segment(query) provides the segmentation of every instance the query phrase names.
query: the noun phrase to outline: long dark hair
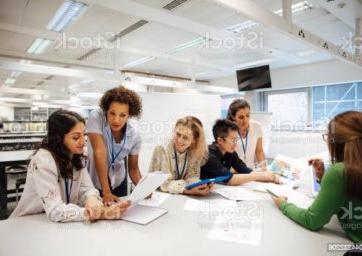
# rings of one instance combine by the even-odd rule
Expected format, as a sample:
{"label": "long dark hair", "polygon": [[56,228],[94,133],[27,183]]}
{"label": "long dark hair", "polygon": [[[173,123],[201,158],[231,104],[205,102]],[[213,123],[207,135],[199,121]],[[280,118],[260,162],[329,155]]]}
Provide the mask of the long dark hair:
{"label": "long dark hair", "polygon": [[250,105],[246,100],[242,99],[235,99],[229,106],[228,110],[227,119],[231,121],[235,121],[235,117],[237,112],[241,109],[247,108],[250,109]]}
{"label": "long dark hair", "polygon": [[47,135],[41,143],[40,148],[50,151],[54,158],[59,172],[62,178],[72,178],[74,168],[78,171],[85,167],[85,162],[83,154],[73,154],[73,157],[64,144],[64,137],[77,123],[81,122],[85,124],[85,120],[78,114],[76,112],[64,110],[58,110],[53,113],[48,119],[47,124]]}
{"label": "long dark hair", "polygon": [[346,173],[345,172],[347,182],[346,189],[346,195],[350,198],[360,200],[362,199],[362,160],[361,156],[362,148],[362,112],[352,111],[347,111],[336,116],[329,122],[328,129],[328,145],[331,157],[332,163],[343,162],[345,167]]}

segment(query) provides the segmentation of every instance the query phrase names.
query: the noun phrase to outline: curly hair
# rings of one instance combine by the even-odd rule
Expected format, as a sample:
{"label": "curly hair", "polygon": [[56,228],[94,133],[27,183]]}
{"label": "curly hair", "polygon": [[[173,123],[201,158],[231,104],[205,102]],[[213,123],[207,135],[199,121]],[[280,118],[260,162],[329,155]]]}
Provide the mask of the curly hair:
{"label": "curly hair", "polygon": [[130,117],[135,117],[139,118],[142,112],[142,102],[141,98],[135,91],[128,89],[123,86],[119,86],[111,89],[105,92],[101,98],[100,101],[99,105],[104,112],[106,113],[108,110],[112,102],[118,102],[123,104],[127,104],[129,107],[129,113]]}
{"label": "curly hair", "polygon": [[63,143],[64,137],[77,123],[81,122],[85,124],[85,120],[78,114],[76,112],[64,110],[58,110],[53,113],[49,118],[47,122],[47,136],[43,140],[39,148],[47,149],[51,153],[55,160],[58,169],[62,178],[72,178],[74,168],[78,171],[85,167],[85,157],[81,154],[74,154],[71,158],[71,155],[69,151]]}

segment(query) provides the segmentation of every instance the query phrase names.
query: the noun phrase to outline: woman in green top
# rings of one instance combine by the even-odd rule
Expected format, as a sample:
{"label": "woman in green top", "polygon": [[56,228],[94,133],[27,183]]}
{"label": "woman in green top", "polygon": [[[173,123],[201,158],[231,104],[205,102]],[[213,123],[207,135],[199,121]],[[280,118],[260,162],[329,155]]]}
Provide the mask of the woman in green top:
{"label": "woman in green top", "polygon": [[349,111],[340,114],[331,120],[328,126],[328,133],[323,135],[324,140],[327,142],[331,158],[333,164],[324,175],[324,164],[317,160],[310,161],[315,168],[316,174],[321,179],[321,188],[317,197],[308,209],[302,209],[287,201],[287,197],[273,197],[273,199],[283,214],[308,229],[316,231],[320,229],[330,221],[331,217],[336,213],[342,227],[349,238],[354,242],[360,244],[362,243],[362,140],[362,112],[353,111]]}

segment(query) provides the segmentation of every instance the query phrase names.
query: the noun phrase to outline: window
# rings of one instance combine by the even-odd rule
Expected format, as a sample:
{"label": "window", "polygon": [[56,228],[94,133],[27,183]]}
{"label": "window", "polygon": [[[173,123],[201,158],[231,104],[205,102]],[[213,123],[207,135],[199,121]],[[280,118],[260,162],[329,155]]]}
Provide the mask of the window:
{"label": "window", "polygon": [[266,92],[265,95],[266,96],[265,100],[266,112],[273,112],[272,121],[272,129],[281,129],[296,130],[305,129],[308,124],[309,115],[308,98],[308,89],[305,88],[303,89],[286,90],[280,91],[270,92]]}
{"label": "window", "polygon": [[345,111],[352,110],[362,111],[362,83],[354,83],[350,83],[333,85],[321,86],[313,87],[312,94],[312,111],[313,127],[321,129],[325,127],[329,120],[336,115]]}

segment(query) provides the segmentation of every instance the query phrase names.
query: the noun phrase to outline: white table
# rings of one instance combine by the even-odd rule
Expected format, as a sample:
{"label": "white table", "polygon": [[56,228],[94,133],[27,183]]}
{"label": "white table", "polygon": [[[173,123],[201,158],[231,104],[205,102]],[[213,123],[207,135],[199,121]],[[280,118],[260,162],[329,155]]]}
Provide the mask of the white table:
{"label": "white table", "polygon": [[[327,244],[336,242],[345,243],[350,243],[335,218],[319,232],[311,232],[301,227],[283,215],[275,206],[267,194],[259,193],[262,197],[261,206],[264,212],[263,229],[261,246],[255,246],[207,239],[208,230],[200,227],[198,220],[200,213],[182,210],[188,197],[179,195],[172,195],[160,206],[169,210],[168,213],[146,226],[139,225],[122,221],[101,221],[88,225],[81,223],[54,223],[49,221],[45,215],[35,215],[0,221],[0,255],[24,256],[29,255],[52,255],[56,256],[73,255],[155,255],[160,256],[213,255],[217,256],[230,255],[323,255],[341,255],[341,253],[327,252]],[[221,197],[216,194],[211,197]]]}
{"label": "white table", "polygon": [[33,154],[34,150],[20,150],[18,151],[6,151],[0,152],[0,219],[6,218],[7,213],[7,177],[5,173],[5,170],[7,166],[16,165],[21,165],[25,164],[29,161],[29,157]]}

